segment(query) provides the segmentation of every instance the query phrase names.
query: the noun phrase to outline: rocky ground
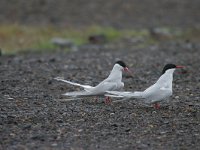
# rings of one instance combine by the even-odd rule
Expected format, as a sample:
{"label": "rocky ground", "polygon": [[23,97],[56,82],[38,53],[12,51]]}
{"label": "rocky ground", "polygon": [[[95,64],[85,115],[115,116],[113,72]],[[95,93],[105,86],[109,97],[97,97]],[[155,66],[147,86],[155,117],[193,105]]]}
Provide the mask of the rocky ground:
{"label": "rocky ground", "polygon": [[[135,48],[128,44],[121,41],[121,44],[93,45],[81,46],[78,51],[67,52],[59,51],[54,53],[30,54],[23,54],[11,56],[1,56],[0,61],[0,149],[70,149],[74,150],[85,149],[199,149],[200,145],[200,96],[199,89],[200,85],[199,68],[199,43],[177,42],[165,42],[158,44],[152,45],[146,48]],[[163,66],[168,62],[186,66],[184,70],[177,70],[174,75],[174,82],[173,87],[174,93],[169,102],[162,104],[161,110],[156,110],[152,107],[148,107],[136,104],[133,100],[106,105],[101,98],[96,102],[91,98],[84,98],[81,100],[66,102],[61,95],[67,91],[79,90],[78,88],[53,80],[54,77],[61,76],[67,79],[82,83],[95,85],[107,76],[113,65],[117,59],[123,59],[129,66],[134,74],[133,78],[124,73],[125,91],[142,90],[154,83],[159,76]]]}

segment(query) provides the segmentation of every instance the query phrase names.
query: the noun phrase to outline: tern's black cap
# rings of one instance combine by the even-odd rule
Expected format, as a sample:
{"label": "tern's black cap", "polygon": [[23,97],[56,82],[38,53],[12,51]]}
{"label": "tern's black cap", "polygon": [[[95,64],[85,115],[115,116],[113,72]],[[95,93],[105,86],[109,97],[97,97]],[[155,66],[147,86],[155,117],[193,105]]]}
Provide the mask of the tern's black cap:
{"label": "tern's black cap", "polygon": [[176,68],[176,65],[175,64],[168,64],[164,66],[162,73],[163,75],[168,69],[172,69]]}
{"label": "tern's black cap", "polygon": [[128,66],[122,61],[118,61],[114,64],[118,64],[124,68]]}

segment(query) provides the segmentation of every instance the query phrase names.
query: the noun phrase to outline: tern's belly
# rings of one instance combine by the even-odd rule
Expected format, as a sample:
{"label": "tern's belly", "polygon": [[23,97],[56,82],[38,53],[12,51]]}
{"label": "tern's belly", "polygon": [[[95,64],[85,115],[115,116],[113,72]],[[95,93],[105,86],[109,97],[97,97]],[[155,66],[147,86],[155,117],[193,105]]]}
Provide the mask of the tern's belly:
{"label": "tern's belly", "polygon": [[155,93],[151,95],[150,94],[148,98],[147,98],[151,103],[159,101],[161,101],[168,98],[172,95],[172,91],[166,90],[168,91],[161,91],[157,93]]}
{"label": "tern's belly", "polygon": [[114,89],[110,89],[113,91],[116,90],[120,90],[124,88],[124,84],[125,83],[121,82],[119,83],[114,87],[112,88]]}

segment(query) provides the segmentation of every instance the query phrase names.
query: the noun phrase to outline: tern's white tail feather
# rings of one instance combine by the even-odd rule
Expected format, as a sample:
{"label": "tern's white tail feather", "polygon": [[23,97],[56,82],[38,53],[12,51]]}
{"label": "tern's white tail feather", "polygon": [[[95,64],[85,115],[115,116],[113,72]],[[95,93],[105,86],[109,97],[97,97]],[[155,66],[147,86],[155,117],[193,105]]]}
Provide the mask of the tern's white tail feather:
{"label": "tern's white tail feather", "polygon": [[124,96],[118,95],[108,94],[104,94],[104,96],[111,97],[120,98],[124,98]]}
{"label": "tern's white tail feather", "polygon": [[133,92],[132,97],[137,98],[143,98],[143,92],[138,91],[134,91],[136,92]]}
{"label": "tern's white tail feather", "polygon": [[59,99],[57,100],[62,102],[63,100],[63,102],[70,101],[83,100],[83,98],[72,97],[72,98],[63,99]]}
{"label": "tern's white tail feather", "polygon": [[127,98],[142,98],[143,92],[127,92],[113,91],[109,91],[105,92],[109,94],[104,95],[107,96],[112,97]]}
{"label": "tern's white tail feather", "polygon": [[86,96],[91,96],[91,93],[90,93],[86,91],[77,91],[73,92],[68,92],[62,95],[67,96],[73,97]]}
{"label": "tern's white tail feather", "polygon": [[77,83],[72,82],[67,80],[65,80],[59,77],[53,79],[56,79],[54,80],[60,81],[73,85],[77,86],[82,87],[87,91],[92,88],[94,88],[92,86],[88,85],[84,85]]}

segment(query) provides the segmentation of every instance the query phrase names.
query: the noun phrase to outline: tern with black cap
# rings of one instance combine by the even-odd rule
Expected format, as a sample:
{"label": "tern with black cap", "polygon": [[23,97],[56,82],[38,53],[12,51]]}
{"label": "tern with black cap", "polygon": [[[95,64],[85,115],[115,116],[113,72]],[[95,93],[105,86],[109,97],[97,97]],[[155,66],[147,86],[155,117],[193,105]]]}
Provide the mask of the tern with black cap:
{"label": "tern with black cap", "polygon": [[149,103],[153,103],[155,108],[157,109],[160,108],[159,102],[170,97],[173,93],[172,90],[173,74],[176,68],[183,68],[183,66],[179,66],[172,64],[168,64],[166,65],[165,65],[162,71],[162,74],[155,84],[154,84],[145,90],[144,91],[128,92],[111,91],[107,91],[108,95],[107,93],[106,96],[113,97],[124,98],[124,100],[134,98],[138,98],[145,99],[145,102]]}
{"label": "tern with black cap", "polygon": [[[124,87],[124,83],[122,81],[122,71],[125,71],[131,73],[128,68],[126,64],[122,61],[117,61],[113,67],[112,71],[111,72],[107,78],[101,82],[96,86],[84,85],[77,83],[72,82],[58,77],[56,78],[55,79],[59,81],[62,81],[69,84],[83,88],[84,90],[82,91],[68,92],[62,95],[73,97],[88,96],[104,96],[105,92],[108,91],[116,91],[121,89]],[[110,98],[108,97],[106,97],[105,101],[106,103],[110,102]]]}

